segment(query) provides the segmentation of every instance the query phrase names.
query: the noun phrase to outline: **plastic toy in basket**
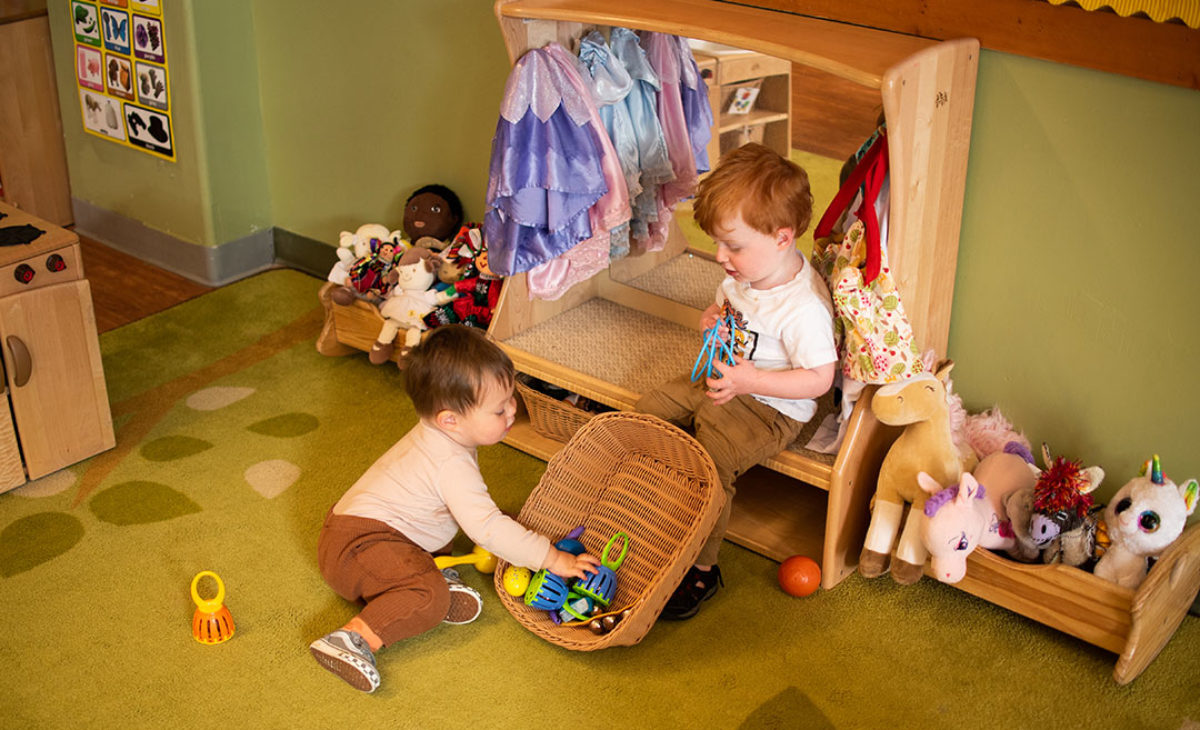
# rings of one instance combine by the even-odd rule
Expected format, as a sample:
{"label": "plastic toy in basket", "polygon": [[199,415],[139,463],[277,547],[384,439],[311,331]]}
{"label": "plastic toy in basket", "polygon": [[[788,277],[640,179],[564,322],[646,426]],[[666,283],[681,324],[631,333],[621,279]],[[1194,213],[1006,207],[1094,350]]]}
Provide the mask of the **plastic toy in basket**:
{"label": "plastic toy in basket", "polygon": [[549,611],[557,611],[564,605],[570,592],[570,588],[563,578],[543,568],[533,575],[524,595],[524,603],[532,608]]}
{"label": "plastic toy in basket", "polygon": [[[597,415],[579,429],[562,450],[551,459],[542,478],[526,500],[517,519],[530,530],[559,537],[584,524],[589,533],[607,537],[621,531],[638,536],[618,570],[620,587],[605,613],[591,615],[589,619],[555,620],[546,610],[536,609],[504,589],[503,575],[508,565],[502,559],[494,580],[501,605],[536,637],[570,650],[587,651],[638,644],[654,626],[660,612],[697,557],[724,505],[724,493],[711,458],[702,446],[684,431],[648,414],[622,411]],[[609,563],[617,558],[619,538],[608,552]]]}
{"label": "plastic toy in basket", "polygon": [[[574,593],[590,598],[598,605],[607,608],[616,594],[617,586],[616,571],[624,561],[629,548],[629,538],[626,532],[618,532],[611,537],[601,556],[601,564],[595,571],[588,574],[586,578],[576,583],[572,589]],[[623,539],[623,546],[619,556],[611,562],[607,556],[619,538]]]}
{"label": "plastic toy in basket", "polygon": [[[723,317],[719,317],[716,323],[705,332],[703,345],[695,363],[691,377],[692,381],[697,381],[703,378],[721,378],[720,372],[714,368],[713,361],[718,359],[728,365],[735,365],[733,344],[737,339],[738,326],[732,313]],[[727,338],[722,338],[720,332],[723,325],[727,330]]]}

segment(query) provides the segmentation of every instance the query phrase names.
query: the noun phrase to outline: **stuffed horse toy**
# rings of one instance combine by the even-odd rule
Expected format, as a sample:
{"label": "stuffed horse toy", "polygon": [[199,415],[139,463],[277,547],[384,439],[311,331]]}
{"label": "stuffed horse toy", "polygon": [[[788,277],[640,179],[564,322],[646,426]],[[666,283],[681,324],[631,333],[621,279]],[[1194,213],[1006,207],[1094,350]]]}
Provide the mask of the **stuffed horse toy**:
{"label": "stuffed horse toy", "polygon": [[1014,559],[1030,562],[1061,563],[1077,567],[1091,559],[1094,552],[1097,528],[1096,509],[1091,494],[1103,481],[1105,474],[1100,466],[1082,467],[1081,461],[1051,456],[1048,444],[1042,443],[1042,458],[1045,469],[1039,472],[1036,483],[1032,488],[1009,495],[1005,503],[1005,510],[1011,522],[1017,543],[1009,553]]}
{"label": "stuffed horse toy", "polygon": [[[965,465],[952,435],[946,385],[953,362],[944,360],[936,369],[878,389],[872,399],[871,408],[877,419],[884,424],[905,427],[885,456],[879,471],[871,518],[858,569],[864,577],[872,578],[887,572],[894,543],[896,548],[890,566],[893,579],[900,584],[911,584],[920,580],[927,555],[920,536],[920,522],[926,495],[917,481],[917,474],[925,472],[941,484],[952,484],[957,482],[963,470],[973,465],[970,461]],[[901,532],[901,524],[906,501],[912,506]]]}
{"label": "stuffed horse toy", "polygon": [[1009,550],[1016,543],[1004,509],[1004,502],[1009,495],[1032,487],[1036,478],[1032,463],[1032,455],[1021,447],[1006,451],[990,454],[980,461],[974,472],[964,472],[956,485],[947,487],[924,472],[918,473],[918,481],[922,489],[929,494],[923,509],[922,539],[931,559],[931,572],[940,582],[956,583],[966,575],[966,557],[977,547]]}
{"label": "stuffed horse toy", "polygon": [[1127,483],[1115,494],[1105,510],[1105,520],[1111,544],[1096,565],[1094,572],[1097,576],[1131,589],[1136,589],[1146,577],[1149,569],[1148,559],[1158,557],[1182,533],[1188,516],[1195,510],[1200,486],[1194,478],[1179,486],[1163,475],[1158,455],[1143,466],[1140,476]]}

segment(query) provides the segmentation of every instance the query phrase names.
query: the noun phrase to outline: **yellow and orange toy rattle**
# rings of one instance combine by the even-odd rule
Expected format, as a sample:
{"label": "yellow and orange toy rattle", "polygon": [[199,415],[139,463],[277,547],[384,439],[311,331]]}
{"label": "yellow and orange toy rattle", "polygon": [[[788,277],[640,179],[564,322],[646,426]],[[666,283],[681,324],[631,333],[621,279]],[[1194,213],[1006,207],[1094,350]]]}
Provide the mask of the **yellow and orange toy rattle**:
{"label": "yellow and orange toy rattle", "polygon": [[[193,635],[198,642],[207,645],[213,645],[221,643],[232,637],[235,631],[233,619],[228,609],[224,605],[225,587],[220,577],[212,571],[201,571],[194,578],[191,584],[191,596],[197,607],[193,617]],[[198,585],[203,577],[210,577],[217,583],[217,595],[211,599],[201,599],[198,590]]]}

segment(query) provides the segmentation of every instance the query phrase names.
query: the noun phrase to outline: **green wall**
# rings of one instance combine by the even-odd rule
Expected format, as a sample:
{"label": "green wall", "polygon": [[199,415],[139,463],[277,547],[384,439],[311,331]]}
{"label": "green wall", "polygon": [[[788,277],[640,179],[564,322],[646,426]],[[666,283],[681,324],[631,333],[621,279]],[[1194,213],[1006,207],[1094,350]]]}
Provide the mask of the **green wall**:
{"label": "green wall", "polygon": [[[1200,169],[1200,93],[996,52],[981,56],[949,354],[957,361],[954,384],[971,411],[997,406],[1036,443],[1047,439],[1054,450],[1107,468],[1106,496],[1132,476],[1141,460],[1158,451],[1169,475],[1200,476],[1193,421],[1200,402],[1190,371],[1200,348],[1195,338],[1200,311],[1190,284],[1200,266],[1192,172]],[[91,137],[81,131],[65,2],[50,4],[73,194],[192,243],[218,246],[271,226],[334,245],[338,232],[372,221],[399,228],[404,198],[419,185],[440,181],[461,194],[469,220],[482,218],[491,137],[509,65],[489,0],[363,0],[343,4],[290,0],[164,0],[178,158],[174,164]]]}
{"label": "green wall", "polygon": [[72,196],[195,244],[211,244],[202,162],[193,143],[198,131],[194,77],[196,70],[192,54],[192,20],[181,1],[164,3],[164,38],[167,51],[173,133],[176,139],[176,159],[174,163],[84,132],[79,99],[74,73],[74,56],[70,2],[48,2],[48,8]]}
{"label": "green wall", "polygon": [[490,0],[363,0],[341,3],[258,0],[253,3],[267,156],[275,225],[303,236],[336,244],[338,233],[371,221],[400,229],[405,199],[417,188],[428,183],[444,183],[460,196],[469,220],[482,220],[491,139],[509,65]]}
{"label": "green wall", "polygon": [[1196,173],[1200,168],[1200,92],[993,52],[981,56],[949,351],[957,363],[953,378],[970,411],[996,405],[1034,441],[1048,440],[1054,451],[1103,465],[1107,472],[1105,495],[1133,477],[1140,462],[1158,451],[1168,474],[1178,479],[1200,475],[1196,420],[1200,413],[1200,387],[1193,378],[1200,359],[1200,310],[1195,283],[1200,264]]}
{"label": "green wall", "polygon": [[74,70],[69,2],[53,2],[48,5],[68,157],[72,196],[188,243],[215,247],[272,226],[258,87],[258,76],[250,6],[238,0],[165,0],[162,4],[172,123],[176,155],[174,162],[91,135],[83,130]]}

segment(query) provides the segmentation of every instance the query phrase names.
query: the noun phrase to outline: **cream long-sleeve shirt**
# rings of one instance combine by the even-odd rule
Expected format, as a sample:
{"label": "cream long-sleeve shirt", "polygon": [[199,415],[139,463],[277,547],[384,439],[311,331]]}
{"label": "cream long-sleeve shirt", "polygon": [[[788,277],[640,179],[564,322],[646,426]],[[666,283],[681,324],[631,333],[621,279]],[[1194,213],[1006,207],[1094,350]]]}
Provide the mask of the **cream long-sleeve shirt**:
{"label": "cream long-sleeve shirt", "polygon": [[462,446],[431,424],[420,421],[367,470],[333,507],[334,514],[357,516],[381,521],[399,531],[425,550],[433,551],[448,545],[460,527],[472,541],[511,563],[536,570],[546,566],[552,548],[549,539],[527,529],[501,512],[490,496],[479,470],[475,449]]}

